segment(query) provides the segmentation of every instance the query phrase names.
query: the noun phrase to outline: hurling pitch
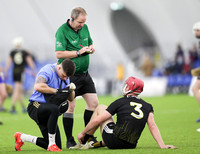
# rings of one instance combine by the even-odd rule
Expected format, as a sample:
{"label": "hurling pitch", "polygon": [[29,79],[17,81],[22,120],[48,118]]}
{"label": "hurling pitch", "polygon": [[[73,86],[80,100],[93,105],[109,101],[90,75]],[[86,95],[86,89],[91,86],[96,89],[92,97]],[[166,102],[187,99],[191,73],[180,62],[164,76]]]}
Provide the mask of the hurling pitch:
{"label": "hurling pitch", "polygon": [[[178,94],[180,95],[168,95],[161,97],[143,97],[143,99],[152,104],[154,108],[154,115],[155,121],[159,129],[165,144],[175,145],[178,149],[160,149],[150,133],[147,124],[138,142],[136,149],[111,150],[106,147],[102,148],[85,150],[72,150],[66,149],[66,139],[62,124],[62,117],[59,117],[58,124],[60,129],[62,140],[62,153],[75,154],[73,153],[90,154],[100,154],[132,153],[139,154],[137,153],[146,154],[174,153],[187,154],[189,153],[194,154],[200,154],[200,132],[197,132],[196,129],[200,128],[200,121],[198,124],[196,121],[200,116],[200,107],[194,98],[187,95]],[[3,123],[3,125],[0,125],[0,153],[14,153],[12,152],[21,153],[46,153],[47,151],[30,143],[26,142],[24,146],[22,146],[22,151],[18,152],[15,151],[14,138],[14,132],[21,132],[32,135],[41,137],[41,134],[37,126],[34,121],[29,118],[28,114],[23,114],[21,108],[20,103],[17,103],[17,114],[10,114],[8,111],[11,105],[11,99],[7,98],[4,105],[8,112],[0,112],[0,119]],[[78,99],[76,103],[74,118],[74,123],[73,134],[77,143],[77,135],[81,132],[84,127],[83,115],[85,107],[85,103],[82,99]],[[108,105],[119,97],[105,96],[98,96],[100,104]],[[100,131],[98,130],[94,136],[97,137],[97,140],[101,140]],[[28,105],[28,98],[26,98],[26,105]]]}

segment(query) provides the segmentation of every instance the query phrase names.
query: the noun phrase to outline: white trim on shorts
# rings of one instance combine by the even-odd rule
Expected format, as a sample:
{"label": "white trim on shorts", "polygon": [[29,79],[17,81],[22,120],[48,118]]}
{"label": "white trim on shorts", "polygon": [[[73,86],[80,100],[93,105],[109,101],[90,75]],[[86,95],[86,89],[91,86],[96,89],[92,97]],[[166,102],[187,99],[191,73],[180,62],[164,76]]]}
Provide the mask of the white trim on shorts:
{"label": "white trim on shorts", "polygon": [[107,133],[109,134],[113,134],[113,129],[110,129],[106,124],[103,130]]}

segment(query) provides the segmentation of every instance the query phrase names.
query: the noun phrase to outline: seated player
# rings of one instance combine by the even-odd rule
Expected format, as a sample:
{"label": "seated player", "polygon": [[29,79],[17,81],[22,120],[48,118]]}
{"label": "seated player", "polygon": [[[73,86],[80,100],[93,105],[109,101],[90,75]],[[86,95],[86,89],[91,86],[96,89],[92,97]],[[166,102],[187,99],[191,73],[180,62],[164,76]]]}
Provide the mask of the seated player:
{"label": "seated player", "polygon": [[[137,147],[137,143],[146,124],[147,123],[150,131],[155,140],[161,149],[176,148],[172,145],[165,145],[162,139],[161,135],[157,126],[154,120],[153,108],[151,104],[150,104],[138,97],[138,96],[143,90],[144,85],[143,81],[135,77],[130,76],[125,82],[125,85],[123,89],[123,97],[118,99],[112,103],[107,107],[104,105],[99,105],[92,116],[91,120],[81,133],[78,136],[78,140],[80,144],[79,149],[87,149],[91,147],[97,147],[106,146],[110,149],[133,149]],[[90,140],[90,136],[94,134],[98,127],[100,127],[101,132],[103,140],[101,142],[92,144],[88,141]],[[115,114],[117,114],[117,122],[115,123],[112,117]],[[85,142],[87,143],[82,146]]]}

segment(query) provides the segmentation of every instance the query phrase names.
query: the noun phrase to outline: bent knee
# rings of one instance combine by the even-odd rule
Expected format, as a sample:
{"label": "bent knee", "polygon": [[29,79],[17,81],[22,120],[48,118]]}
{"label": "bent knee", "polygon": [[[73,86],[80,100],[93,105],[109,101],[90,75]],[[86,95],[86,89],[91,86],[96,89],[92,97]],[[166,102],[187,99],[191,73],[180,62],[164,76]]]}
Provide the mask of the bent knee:
{"label": "bent knee", "polygon": [[98,110],[103,110],[107,109],[107,106],[102,104],[100,105],[95,109]]}

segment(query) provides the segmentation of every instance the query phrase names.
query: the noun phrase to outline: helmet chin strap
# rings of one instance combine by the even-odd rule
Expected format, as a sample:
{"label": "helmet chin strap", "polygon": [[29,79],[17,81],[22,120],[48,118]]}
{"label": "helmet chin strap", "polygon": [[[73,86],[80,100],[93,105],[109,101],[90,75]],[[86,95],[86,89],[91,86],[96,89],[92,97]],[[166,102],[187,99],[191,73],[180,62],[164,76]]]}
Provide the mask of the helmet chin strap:
{"label": "helmet chin strap", "polygon": [[135,91],[139,88],[141,87],[139,86],[137,87],[136,88],[132,90],[125,94],[127,95]]}
{"label": "helmet chin strap", "polygon": [[[124,95],[127,95],[135,91],[139,88],[141,87],[139,86],[137,87],[131,91],[129,91]],[[125,94],[125,89],[127,85],[124,87],[124,92]]]}

